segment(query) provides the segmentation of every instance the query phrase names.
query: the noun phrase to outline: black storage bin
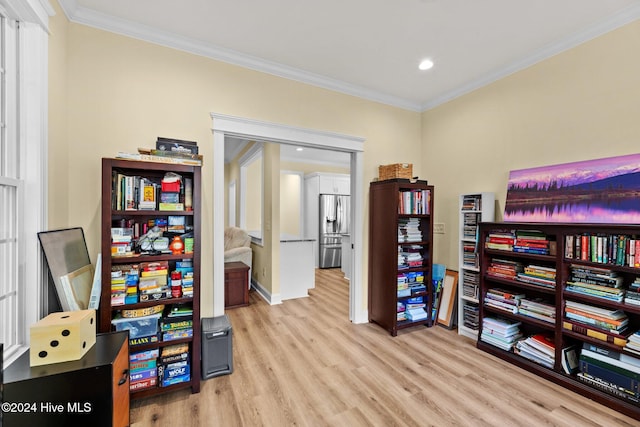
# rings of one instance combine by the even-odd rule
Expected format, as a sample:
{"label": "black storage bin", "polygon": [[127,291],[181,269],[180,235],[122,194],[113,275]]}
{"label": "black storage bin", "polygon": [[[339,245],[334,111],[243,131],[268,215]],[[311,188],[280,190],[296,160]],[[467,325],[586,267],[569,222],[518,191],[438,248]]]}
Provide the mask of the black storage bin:
{"label": "black storage bin", "polygon": [[203,318],[201,323],[202,331],[201,337],[202,341],[202,378],[207,379],[218,376],[233,373],[232,348],[232,328],[227,316],[223,315],[218,317],[208,318]]}

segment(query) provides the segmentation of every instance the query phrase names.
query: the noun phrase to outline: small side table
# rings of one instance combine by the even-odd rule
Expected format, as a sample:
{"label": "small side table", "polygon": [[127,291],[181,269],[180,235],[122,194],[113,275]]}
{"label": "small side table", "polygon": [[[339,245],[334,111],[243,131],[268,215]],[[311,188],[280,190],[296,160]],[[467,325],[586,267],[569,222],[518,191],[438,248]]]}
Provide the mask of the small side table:
{"label": "small side table", "polygon": [[235,308],[249,305],[249,295],[248,276],[249,266],[241,262],[232,262],[228,263],[225,263],[225,270],[224,274],[225,280],[225,308]]}

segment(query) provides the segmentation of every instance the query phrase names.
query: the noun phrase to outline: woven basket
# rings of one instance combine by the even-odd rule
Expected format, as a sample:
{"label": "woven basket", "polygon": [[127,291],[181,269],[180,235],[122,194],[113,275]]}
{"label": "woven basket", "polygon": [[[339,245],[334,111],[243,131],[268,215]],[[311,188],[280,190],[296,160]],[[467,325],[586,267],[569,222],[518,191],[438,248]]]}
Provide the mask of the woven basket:
{"label": "woven basket", "polygon": [[413,176],[412,168],[412,164],[408,163],[398,163],[400,164],[380,165],[379,168],[379,180],[387,180],[391,179],[402,178],[411,179]]}

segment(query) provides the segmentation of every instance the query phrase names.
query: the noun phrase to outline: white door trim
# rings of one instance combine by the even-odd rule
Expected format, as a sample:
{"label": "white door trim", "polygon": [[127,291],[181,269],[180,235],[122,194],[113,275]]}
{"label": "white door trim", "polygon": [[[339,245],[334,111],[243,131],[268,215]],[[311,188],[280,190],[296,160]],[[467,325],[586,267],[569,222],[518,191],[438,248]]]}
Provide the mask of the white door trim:
{"label": "white door trim", "polygon": [[302,128],[215,113],[211,113],[214,150],[213,151],[213,207],[213,232],[214,236],[213,249],[214,316],[224,315],[224,260],[222,255],[224,246],[223,236],[224,232],[224,140],[226,136],[231,136],[260,141],[277,142],[349,152],[351,156],[351,185],[352,205],[351,214],[352,264],[353,268],[350,286],[349,318],[354,323],[364,323],[368,321],[363,299],[362,267],[363,213],[363,164],[364,138],[323,131]]}

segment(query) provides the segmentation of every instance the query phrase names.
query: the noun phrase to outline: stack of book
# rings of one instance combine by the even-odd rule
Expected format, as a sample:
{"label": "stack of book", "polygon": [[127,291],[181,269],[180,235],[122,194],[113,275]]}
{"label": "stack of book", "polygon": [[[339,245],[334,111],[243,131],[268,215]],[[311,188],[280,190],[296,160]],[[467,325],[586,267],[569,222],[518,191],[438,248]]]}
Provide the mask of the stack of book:
{"label": "stack of book", "polygon": [[628,304],[640,305],[640,277],[636,277],[634,281],[629,286],[627,290],[625,295],[624,302]]}
{"label": "stack of book", "polygon": [[571,331],[620,346],[626,345],[628,337],[632,333],[628,327],[629,320],[625,313],[621,310],[614,310],[585,304],[567,300],[565,304],[565,317],[563,320],[563,328]]}
{"label": "stack of book", "polygon": [[640,331],[636,331],[628,336],[628,340],[625,344],[624,348],[627,352],[631,353],[640,357]]}
{"label": "stack of book", "polygon": [[516,252],[546,255],[550,253],[550,242],[545,234],[536,230],[517,230],[513,247],[513,251]]}
{"label": "stack of book", "polygon": [[187,343],[163,347],[160,356],[158,368],[158,378],[160,379],[162,388],[172,385],[190,381],[190,366],[189,347]]}
{"label": "stack of book", "polygon": [[463,262],[464,266],[474,268],[478,268],[479,266],[478,259],[478,255],[476,249],[476,244],[469,242],[463,242]]}
{"label": "stack of book", "polygon": [[417,308],[411,309],[407,308],[406,311],[406,316],[407,320],[414,322],[417,321],[424,320],[428,318],[428,315],[426,311],[422,308]]}
{"label": "stack of book", "polygon": [[399,247],[398,262],[398,269],[404,269],[422,267],[424,259],[421,252],[422,248],[420,245],[404,245]]}
{"label": "stack of book", "polygon": [[513,349],[515,353],[527,359],[551,369],[553,369],[555,360],[555,346],[552,334],[540,333],[518,341]]}
{"label": "stack of book", "polygon": [[422,233],[419,227],[420,223],[419,219],[414,217],[409,218],[400,218],[398,221],[398,242],[419,242],[423,240]]}
{"label": "stack of book", "polygon": [[542,321],[550,323],[555,323],[556,313],[555,305],[549,303],[541,298],[522,298],[520,302],[518,309],[519,314],[535,318]]}
{"label": "stack of book", "polygon": [[478,299],[479,291],[479,277],[480,277],[479,273],[467,271],[463,271],[463,296],[471,298]]}
{"label": "stack of book", "polygon": [[157,359],[159,355],[159,349],[153,349],[144,351],[131,353],[129,357],[130,361],[129,370],[130,368],[130,391],[138,391],[154,387],[157,385]]}
{"label": "stack of book", "polygon": [[524,271],[523,265],[521,262],[503,259],[495,258],[491,260],[490,264],[487,268],[487,274],[494,277],[515,280],[517,276],[517,274]]}
{"label": "stack of book", "polygon": [[463,216],[463,238],[466,239],[475,241],[477,236],[477,231],[478,213],[465,213]]}
{"label": "stack of book", "polygon": [[513,231],[506,230],[502,231],[494,231],[489,234],[485,242],[485,249],[491,249],[498,250],[513,251],[513,247],[515,239],[515,235]]}
{"label": "stack of book", "polygon": [[570,270],[570,279],[566,283],[566,290],[577,293],[607,300],[619,302],[623,301],[626,291],[622,288],[623,284],[623,277],[618,276],[617,272],[608,269],[579,265],[571,265]]}
{"label": "stack of book", "polygon": [[492,289],[488,289],[484,299],[485,306],[515,314],[517,314],[521,299],[525,298],[525,294],[515,294],[503,289],[494,288]]}
{"label": "stack of book", "polygon": [[464,326],[473,330],[479,330],[479,306],[474,304],[467,304],[469,303],[463,305],[463,320]]}
{"label": "stack of book", "polygon": [[481,206],[482,198],[478,196],[474,195],[464,195],[463,197],[462,206],[461,210],[481,210]]}
{"label": "stack of book", "polygon": [[600,347],[584,342],[579,359],[579,368],[578,379],[585,383],[623,399],[636,404],[640,403],[640,391],[639,387],[640,375],[640,359],[623,353]]}
{"label": "stack of book", "polygon": [[169,298],[171,294],[168,284],[168,276],[169,268],[168,261],[160,261],[158,262],[146,262],[140,263],[141,275],[138,285],[139,291],[139,297],[140,301],[151,301]]}
{"label": "stack of book", "polygon": [[124,265],[120,264],[118,265],[112,265],[111,278],[111,305],[114,306],[137,303],[138,302],[137,289],[139,278],[139,268],[138,264],[128,264]]}
{"label": "stack of book", "polygon": [[555,288],[556,284],[556,270],[554,267],[550,267],[535,265],[529,265],[524,267],[524,271],[517,273],[517,280],[520,281],[533,284],[547,288]]}
{"label": "stack of book", "polygon": [[172,308],[161,320],[162,341],[170,341],[180,339],[189,338],[193,336],[193,327],[192,310],[182,308],[174,310]]}
{"label": "stack of book", "polygon": [[511,350],[517,341],[522,335],[519,328],[522,322],[517,322],[506,319],[489,317],[485,317],[483,320],[482,329],[480,340],[487,343],[507,351]]}

